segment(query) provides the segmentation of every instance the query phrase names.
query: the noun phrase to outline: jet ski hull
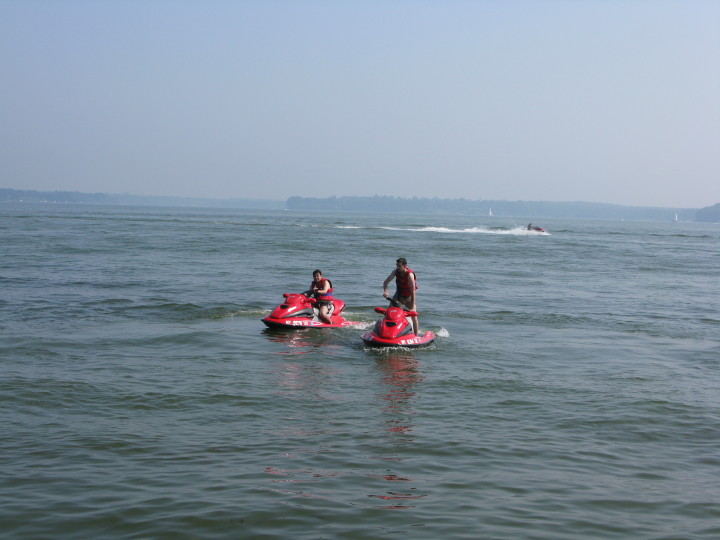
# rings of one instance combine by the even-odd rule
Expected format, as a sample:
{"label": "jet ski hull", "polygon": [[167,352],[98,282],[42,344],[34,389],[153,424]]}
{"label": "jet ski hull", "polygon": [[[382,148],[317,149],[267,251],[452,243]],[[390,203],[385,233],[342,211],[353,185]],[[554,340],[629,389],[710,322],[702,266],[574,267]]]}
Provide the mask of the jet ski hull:
{"label": "jet ski hull", "polygon": [[373,331],[368,331],[361,335],[361,338],[366,345],[374,347],[395,347],[416,348],[428,346],[435,340],[435,336],[433,332],[429,331],[425,332],[422,336],[417,336],[413,334],[407,335],[397,338],[383,338],[377,335]]}
{"label": "jet ski hull", "polygon": [[361,339],[366,345],[374,347],[395,347],[414,348],[427,346],[434,341],[435,336],[430,330],[419,336],[414,333],[411,318],[417,316],[417,312],[408,310],[393,301],[390,308],[375,307],[375,311],[385,316],[376,322],[373,329],[362,334]]}
{"label": "jet ski hull", "polygon": [[339,328],[359,324],[358,322],[348,321],[341,317],[331,317],[334,323],[330,324],[317,320],[306,318],[274,319],[268,316],[260,320],[268,327],[275,329],[289,329],[312,328]]}
{"label": "jet ski hull", "polygon": [[331,323],[326,323],[319,318],[318,311],[314,306],[315,300],[302,294],[292,294],[284,293],[285,302],[274,309],[272,313],[261,319],[264,324],[270,328],[279,329],[324,328],[338,328],[358,324],[357,322],[347,321],[341,314],[345,306],[344,302],[339,299],[333,299],[330,317]]}

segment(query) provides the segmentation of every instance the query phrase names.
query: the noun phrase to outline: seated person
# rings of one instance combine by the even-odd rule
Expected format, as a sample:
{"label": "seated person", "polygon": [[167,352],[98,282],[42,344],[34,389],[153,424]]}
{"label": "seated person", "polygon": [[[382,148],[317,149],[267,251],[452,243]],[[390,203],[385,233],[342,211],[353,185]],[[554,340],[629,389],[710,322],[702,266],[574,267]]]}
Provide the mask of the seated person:
{"label": "seated person", "polygon": [[328,324],[333,324],[329,314],[329,307],[331,304],[333,297],[332,292],[333,290],[331,281],[323,277],[322,272],[317,268],[313,273],[313,281],[310,290],[305,293],[309,296],[311,295],[315,297],[319,312],[319,317],[321,321]]}

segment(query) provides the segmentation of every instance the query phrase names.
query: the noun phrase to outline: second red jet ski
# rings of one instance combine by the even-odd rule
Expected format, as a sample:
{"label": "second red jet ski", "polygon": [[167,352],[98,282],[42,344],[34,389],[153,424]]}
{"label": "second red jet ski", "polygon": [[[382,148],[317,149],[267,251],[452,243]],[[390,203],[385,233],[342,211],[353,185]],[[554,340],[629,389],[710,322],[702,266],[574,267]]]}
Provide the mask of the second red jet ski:
{"label": "second red jet ski", "polygon": [[385,315],[382,319],[377,321],[373,329],[362,334],[361,338],[366,345],[378,347],[421,347],[429,345],[434,341],[435,335],[430,330],[419,336],[414,333],[410,317],[417,316],[417,312],[407,310],[395,303],[389,308],[376,307],[375,312]]}
{"label": "second red jet ski", "polygon": [[316,302],[315,298],[310,298],[300,293],[283,293],[285,301],[278,306],[268,315],[261,320],[267,326],[271,328],[283,328],[287,329],[300,328],[334,328],[354,325],[360,323],[346,320],[341,314],[346,304],[341,299],[332,298],[329,313],[332,323],[323,322],[319,317],[318,310],[314,305]]}

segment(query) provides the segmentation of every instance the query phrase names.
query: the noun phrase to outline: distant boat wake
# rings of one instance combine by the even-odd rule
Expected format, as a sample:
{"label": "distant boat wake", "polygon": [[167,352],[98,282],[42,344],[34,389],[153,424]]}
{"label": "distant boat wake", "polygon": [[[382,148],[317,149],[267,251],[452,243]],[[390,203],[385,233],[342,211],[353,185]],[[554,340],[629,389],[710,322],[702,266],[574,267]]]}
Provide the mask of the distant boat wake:
{"label": "distant boat wake", "polygon": [[[415,228],[409,227],[397,227],[379,226],[372,229],[397,231],[420,232],[431,232],[449,234],[485,234],[508,235],[520,235],[524,236],[531,235],[551,235],[546,231],[541,231],[529,230],[525,227],[516,227],[509,229],[502,227],[474,227],[461,229],[457,229],[444,227],[419,227]],[[347,229],[364,228],[355,226],[337,226],[337,228]]]}
{"label": "distant boat wake", "polygon": [[550,234],[545,231],[540,231],[528,230],[524,227],[515,227],[511,229],[507,229],[503,227],[476,227],[461,229],[456,229],[441,227],[423,227],[425,228],[413,229],[404,229],[407,230],[414,230],[422,232],[455,233],[484,234],[518,235],[545,235]]}

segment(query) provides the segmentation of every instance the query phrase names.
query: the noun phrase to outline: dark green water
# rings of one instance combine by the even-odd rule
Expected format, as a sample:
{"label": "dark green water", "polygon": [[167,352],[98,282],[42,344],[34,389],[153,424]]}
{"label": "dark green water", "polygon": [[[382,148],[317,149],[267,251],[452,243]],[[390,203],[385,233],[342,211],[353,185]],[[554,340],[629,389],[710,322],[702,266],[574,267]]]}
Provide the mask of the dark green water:
{"label": "dark green water", "polygon": [[[720,363],[720,228],[710,224],[547,221],[548,235],[528,234],[511,219],[428,216],[337,215],[111,207],[0,205],[0,407],[4,429],[0,444],[0,533],[9,538],[716,538],[720,536]],[[383,281],[401,255],[418,274],[420,325],[440,336],[431,347],[413,352],[365,350],[359,336],[376,319]],[[346,317],[364,324],[335,330],[269,331],[259,320],[281,301],[281,293],[306,289],[317,266],[333,281],[336,295],[347,302]]]}

